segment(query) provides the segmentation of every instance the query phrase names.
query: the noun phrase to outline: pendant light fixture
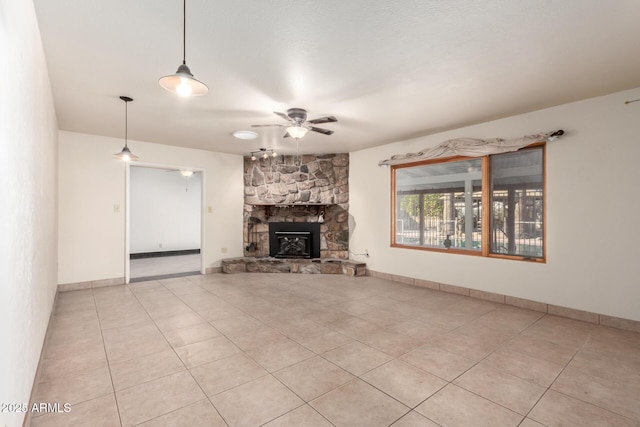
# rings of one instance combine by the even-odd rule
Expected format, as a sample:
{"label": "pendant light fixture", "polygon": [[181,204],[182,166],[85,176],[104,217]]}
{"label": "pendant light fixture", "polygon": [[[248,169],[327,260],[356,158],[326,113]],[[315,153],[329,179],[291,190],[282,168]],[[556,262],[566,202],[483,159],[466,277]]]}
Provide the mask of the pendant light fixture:
{"label": "pendant light fixture", "polygon": [[270,156],[274,158],[278,156],[274,149],[268,148],[261,148],[257,151],[253,151],[252,150],[250,159],[255,162],[258,158],[257,154],[258,155],[265,160],[269,158]]}
{"label": "pendant light fixture", "polygon": [[140,158],[135,155],[129,150],[128,145],[127,136],[128,138],[128,118],[127,103],[133,101],[132,98],[125,96],[120,96],[120,99],[125,102],[125,145],[122,150],[118,153],[113,156],[120,160],[127,162],[131,160],[137,160]]}
{"label": "pendant light fixture", "polygon": [[159,79],[160,86],[169,91],[184,97],[204,95],[208,92],[208,87],[203,83],[195,79],[189,68],[186,64],[186,0],[183,0],[183,59],[182,63],[178,68],[175,74],[165,76]]}

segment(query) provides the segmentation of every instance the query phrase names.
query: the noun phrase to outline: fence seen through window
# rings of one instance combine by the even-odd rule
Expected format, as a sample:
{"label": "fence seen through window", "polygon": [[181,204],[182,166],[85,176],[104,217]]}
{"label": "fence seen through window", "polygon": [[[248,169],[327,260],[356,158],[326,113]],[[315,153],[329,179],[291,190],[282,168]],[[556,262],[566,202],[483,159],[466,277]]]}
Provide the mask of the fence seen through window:
{"label": "fence seen through window", "polygon": [[[488,255],[503,255],[539,259],[543,258],[544,218],[543,145],[510,153],[489,156],[488,161],[478,158],[397,166],[393,168],[395,200],[394,213],[394,245],[430,249],[453,249],[457,251]],[[483,182],[483,165],[489,169],[487,182]],[[484,185],[488,190],[483,193]]]}

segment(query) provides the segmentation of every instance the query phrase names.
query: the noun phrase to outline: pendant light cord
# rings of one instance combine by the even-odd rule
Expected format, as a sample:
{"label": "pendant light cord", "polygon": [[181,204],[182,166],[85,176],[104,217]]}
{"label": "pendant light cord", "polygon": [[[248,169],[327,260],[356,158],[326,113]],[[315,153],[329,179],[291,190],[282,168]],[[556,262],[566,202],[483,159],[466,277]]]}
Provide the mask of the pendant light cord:
{"label": "pendant light cord", "polygon": [[128,101],[125,100],[125,147],[128,147],[128,105]]}
{"label": "pendant light cord", "polygon": [[186,65],[186,0],[183,0],[183,64]]}

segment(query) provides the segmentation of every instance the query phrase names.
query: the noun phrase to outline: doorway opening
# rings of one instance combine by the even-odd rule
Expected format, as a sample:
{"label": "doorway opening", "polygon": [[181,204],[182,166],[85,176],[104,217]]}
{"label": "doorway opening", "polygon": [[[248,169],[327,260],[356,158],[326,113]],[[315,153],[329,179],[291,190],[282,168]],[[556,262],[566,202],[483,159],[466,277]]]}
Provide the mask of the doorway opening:
{"label": "doorway opening", "polygon": [[129,172],[129,191],[127,244],[127,282],[135,282],[201,274],[202,270],[202,216],[203,172],[192,169],[131,165]]}

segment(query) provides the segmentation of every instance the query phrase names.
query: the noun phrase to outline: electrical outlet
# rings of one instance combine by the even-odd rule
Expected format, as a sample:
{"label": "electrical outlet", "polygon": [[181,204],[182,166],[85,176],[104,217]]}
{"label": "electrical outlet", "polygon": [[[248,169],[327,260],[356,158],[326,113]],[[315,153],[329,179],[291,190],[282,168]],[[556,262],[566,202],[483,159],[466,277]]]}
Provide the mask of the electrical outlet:
{"label": "electrical outlet", "polygon": [[226,247],[222,247],[221,249],[221,253],[224,254],[228,253],[227,252],[227,248]]}
{"label": "electrical outlet", "polygon": [[163,248],[163,244],[161,243],[159,243],[159,248]]}
{"label": "electrical outlet", "polygon": [[213,209],[212,210],[212,206],[208,206],[208,211],[207,209],[208,213],[212,213]]}
{"label": "electrical outlet", "polygon": [[120,205],[118,204],[114,204],[113,209],[114,213],[119,213],[120,211]]}

